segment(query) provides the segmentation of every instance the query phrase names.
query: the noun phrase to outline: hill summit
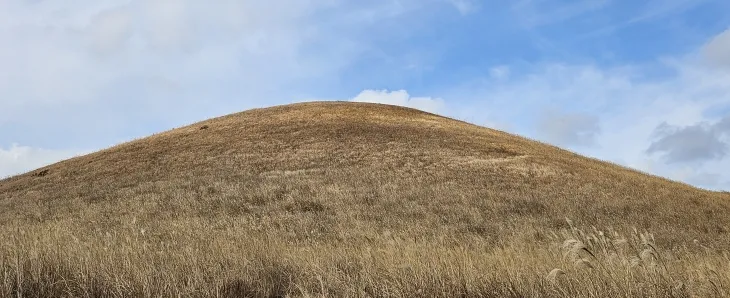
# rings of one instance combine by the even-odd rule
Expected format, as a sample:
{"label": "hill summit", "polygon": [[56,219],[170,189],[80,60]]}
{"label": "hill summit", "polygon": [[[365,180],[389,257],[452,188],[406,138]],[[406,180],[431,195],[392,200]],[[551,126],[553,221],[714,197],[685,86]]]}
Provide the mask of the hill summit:
{"label": "hill summit", "polygon": [[[435,245],[427,254],[451,254],[447,247],[479,245],[493,249],[521,243],[548,241],[550,233],[572,228],[572,223],[628,231],[637,227],[655,232],[657,244],[669,248],[680,247],[696,239],[705,245],[721,249],[729,248],[730,196],[693,187],[573,153],[568,151],[507,133],[408,108],[380,104],[341,102],[310,102],[250,110],[213,119],[121,144],[95,153],[71,159],[0,181],[0,225],[10,229],[22,229],[43,243],[79,243],[76,250],[90,252],[88,256],[64,250],[59,255],[34,246],[57,259],[68,259],[68,272],[75,272],[74,261],[103,260],[105,243],[118,243],[144,236],[146,244],[168,253],[165,260],[192,270],[204,270],[181,261],[192,257],[174,246],[194,245],[198,250],[220,255],[204,257],[200,264],[225,267],[243,260],[228,258],[238,250],[261,254],[324,245],[339,252],[338,243],[349,243],[342,255],[358,259],[359,250],[397,239]],[[129,271],[116,277],[125,280],[158,275],[139,260],[155,262],[154,249],[148,247],[150,255],[128,256],[142,248],[134,246],[127,251],[117,251],[108,257],[122,263],[99,263],[103,266],[119,265]],[[262,295],[297,290],[294,285],[276,289],[277,276],[254,275],[229,284],[231,276],[222,277],[221,287],[238,291],[266,288]],[[167,288],[150,284],[151,293],[172,294]],[[128,294],[143,293],[144,285],[119,290]],[[114,285],[101,283],[99,292],[112,293]],[[259,277],[269,281],[270,288],[251,283]],[[357,266],[347,262],[337,265],[357,271]],[[186,275],[171,273],[171,284]],[[420,250],[415,249],[412,261],[418,264]],[[242,247],[240,241],[261,244]],[[102,275],[93,278],[108,282]],[[200,287],[207,279],[199,277]],[[423,285],[430,285],[424,274]],[[196,284],[187,284],[191,292]]]}

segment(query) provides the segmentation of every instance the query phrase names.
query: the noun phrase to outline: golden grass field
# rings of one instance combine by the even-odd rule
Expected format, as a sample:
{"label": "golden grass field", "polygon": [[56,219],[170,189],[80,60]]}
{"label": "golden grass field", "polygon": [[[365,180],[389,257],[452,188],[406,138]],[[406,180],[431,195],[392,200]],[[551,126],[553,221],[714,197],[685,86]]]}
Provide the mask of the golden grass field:
{"label": "golden grass field", "polygon": [[321,102],[288,105],[247,111],[201,122],[65,161],[0,181],[0,297],[592,297],[725,297],[730,295],[730,194],[707,191],[576,154],[510,134],[411,109],[367,103]]}

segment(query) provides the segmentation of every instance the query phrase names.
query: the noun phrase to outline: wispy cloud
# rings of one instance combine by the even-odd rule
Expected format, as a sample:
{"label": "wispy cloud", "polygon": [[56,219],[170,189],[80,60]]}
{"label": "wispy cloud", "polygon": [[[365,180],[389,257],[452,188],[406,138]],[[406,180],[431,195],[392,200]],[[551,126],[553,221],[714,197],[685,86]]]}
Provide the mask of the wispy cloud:
{"label": "wispy cloud", "polygon": [[645,7],[637,9],[637,12],[616,18],[611,23],[595,29],[587,33],[579,35],[576,39],[579,40],[589,38],[593,38],[601,35],[614,33],[615,31],[625,29],[637,24],[654,21],[667,17],[685,12],[693,8],[709,1],[705,0],[651,0],[637,3],[643,3]]}
{"label": "wispy cloud", "polygon": [[513,3],[512,10],[517,16],[521,24],[527,28],[531,28],[549,25],[566,21],[583,16],[586,14],[600,10],[610,4],[610,0],[565,1],[557,0],[520,0]]}
{"label": "wispy cloud", "polygon": [[471,0],[446,0],[449,2],[463,15],[465,15],[473,12],[477,10],[478,8],[477,4],[475,1]]}
{"label": "wispy cloud", "polygon": [[702,50],[704,57],[709,64],[713,66],[730,69],[730,27],[727,30],[713,38]]}

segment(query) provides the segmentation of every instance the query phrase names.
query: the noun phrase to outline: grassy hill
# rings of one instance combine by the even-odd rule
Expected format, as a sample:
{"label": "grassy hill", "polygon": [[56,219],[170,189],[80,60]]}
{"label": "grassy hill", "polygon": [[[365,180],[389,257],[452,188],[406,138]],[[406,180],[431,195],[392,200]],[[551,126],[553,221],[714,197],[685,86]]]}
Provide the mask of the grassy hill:
{"label": "grassy hill", "polygon": [[365,103],[317,102],[251,110],[193,124],[52,165],[0,181],[0,295],[59,296],[303,296],[424,297],[545,296],[680,297],[730,294],[730,215],[730,194],[700,189],[580,155],[514,135],[407,108]]}

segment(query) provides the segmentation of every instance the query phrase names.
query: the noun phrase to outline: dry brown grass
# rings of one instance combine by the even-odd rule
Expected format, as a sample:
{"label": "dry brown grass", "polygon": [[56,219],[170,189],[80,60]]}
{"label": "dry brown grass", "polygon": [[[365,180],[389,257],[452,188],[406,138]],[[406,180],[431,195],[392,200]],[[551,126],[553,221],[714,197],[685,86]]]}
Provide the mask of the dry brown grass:
{"label": "dry brown grass", "polygon": [[249,111],[214,119],[159,134],[0,181],[0,296],[44,297],[273,296],[455,297],[552,297],[657,297],[724,296],[730,294],[730,261],[725,253],[730,249],[730,194],[702,190],[579,155],[509,134],[410,109],[374,104],[329,102],[297,104]]}

